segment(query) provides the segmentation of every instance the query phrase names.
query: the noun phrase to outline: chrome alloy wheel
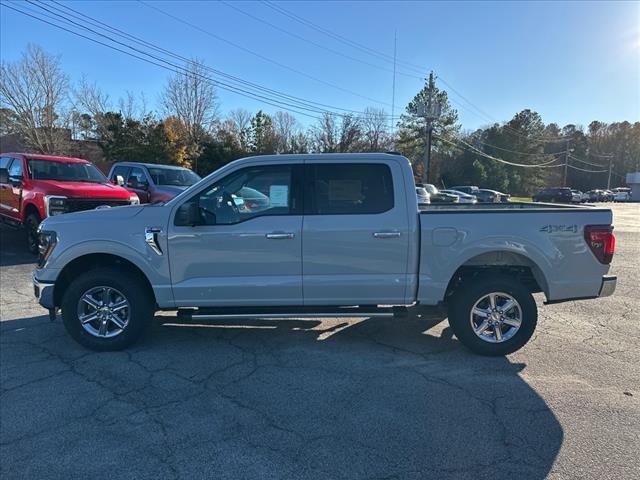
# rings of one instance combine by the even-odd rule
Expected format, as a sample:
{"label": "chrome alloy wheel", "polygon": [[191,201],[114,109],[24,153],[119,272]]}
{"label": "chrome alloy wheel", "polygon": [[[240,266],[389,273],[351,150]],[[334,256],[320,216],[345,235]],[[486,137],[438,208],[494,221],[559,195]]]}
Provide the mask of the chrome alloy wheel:
{"label": "chrome alloy wheel", "polygon": [[522,308],[515,298],[508,294],[503,292],[492,292],[482,297],[476,302],[471,310],[470,317],[471,326],[475,334],[481,339],[490,343],[500,343],[508,340],[514,336],[520,328],[522,321]]}
{"label": "chrome alloy wheel", "polygon": [[81,296],[77,306],[77,314],[82,326],[86,332],[96,337],[103,338],[111,338],[116,336],[123,332],[129,322],[131,311],[130,305],[126,297],[119,291],[114,288],[106,286],[97,286],[87,291]]}

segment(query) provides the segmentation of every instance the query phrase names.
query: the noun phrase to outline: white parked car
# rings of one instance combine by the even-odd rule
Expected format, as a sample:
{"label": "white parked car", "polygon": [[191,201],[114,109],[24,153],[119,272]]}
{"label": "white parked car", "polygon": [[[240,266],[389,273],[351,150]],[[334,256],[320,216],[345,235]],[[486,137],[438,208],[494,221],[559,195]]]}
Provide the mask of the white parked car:
{"label": "white parked car", "polygon": [[614,195],[613,200],[615,202],[625,202],[630,200],[631,198],[631,192],[630,188],[623,187],[619,187],[612,190]]}
{"label": "white parked car", "polygon": [[431,203],[430,199],[430,195],[424,187],[419,187],[417,186],[415,190],[416,190],[416,194],[419,206],[423,205],[427,205]]}
{"label": "white parked car", "polygon": [[457,196],[459,199],[459,203],[472,204],[477,204],[477,196],[469,194],[455,190],[447,189],[440,192],[442,192]]}
{"label": "white parked car", "polygon": [[580,191],[575,189],[571,189],[572,199],[572,203],[581,203],[585,200],[583,200],[584,197],[582,192]]}

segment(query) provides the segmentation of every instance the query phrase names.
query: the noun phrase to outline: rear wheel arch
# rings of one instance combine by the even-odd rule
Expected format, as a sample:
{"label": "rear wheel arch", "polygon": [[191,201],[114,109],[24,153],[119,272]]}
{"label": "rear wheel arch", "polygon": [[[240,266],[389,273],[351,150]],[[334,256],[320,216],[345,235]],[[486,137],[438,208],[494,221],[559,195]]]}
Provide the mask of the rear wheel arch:
{"label": "rear wheel arch", "polygon": [[127,259],[117,255],[106,253],[92,253],[79,256],[67,263],[60,273],[55,283],[54,296],[54,302],[56,306],[60,306],[66,290],[72,281],[79,275],[89,271],[103,268],[107,268],[119,270],[126,274],[132,275],[139,279],[144,286],[154,303],[156,303],[154,291],[148,278],[141,268],[131,261]]}
{"label": "rear wheel arch", "polygon": [[468,259],[456,269],[450,280],[445,293],[445,299],[452,295],[463,282],[478,276],[487,276],[492,274],[501,275],[508,275],[514,278],[527,287],[531,293],[543,292],[547,295],[549,290],[547,281],[543,271],[537,263],[526,256],[509,250],[496,250],[477,255]]}

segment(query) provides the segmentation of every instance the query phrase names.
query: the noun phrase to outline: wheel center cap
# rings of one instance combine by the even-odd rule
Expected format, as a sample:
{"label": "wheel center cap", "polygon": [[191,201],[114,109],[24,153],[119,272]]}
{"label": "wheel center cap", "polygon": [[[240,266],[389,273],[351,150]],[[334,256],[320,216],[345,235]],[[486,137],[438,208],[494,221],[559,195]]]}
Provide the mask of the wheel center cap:
{"label": "wheel center cap", "polygon": [[498,312],[492,312],[491,314],[491,318],[494,322],[498,322],[499,321],[501,316],[500,315]]}

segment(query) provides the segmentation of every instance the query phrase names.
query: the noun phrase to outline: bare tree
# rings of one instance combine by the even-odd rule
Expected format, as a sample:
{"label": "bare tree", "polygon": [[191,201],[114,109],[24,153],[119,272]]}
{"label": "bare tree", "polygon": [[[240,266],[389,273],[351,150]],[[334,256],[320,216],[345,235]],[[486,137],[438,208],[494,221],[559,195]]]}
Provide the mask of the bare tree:
{"label": "bare tree", "polygon": [[342,117],[340,129],[339,152],[352,152],[360,150],[362,136],[361,121],[357,116],[351,115],[346,115]]}
{"label": "bare tree", "polygon": [[299,130],[299,124],[296,118],[288,112],[279,111],[275,113],[273,120],[273,124],[276,141],[276,153],[292,153],[294,149],[294,138]]}
{"label": "bare tree", "polygon": [[391,149],[391,140],[388,129],[387,115],[383,109],[371,108],[367,108],[361,118],[363,134],[363,150],[375,152],[376,151],[385,151]]}
{"label": "bare tree", "polygon": [[178,73],[169,79],[161,99],[166,115],[176,117],[181,123],[188,138],[189,143],[196,145],[200,143],[206,133],[209,132],[218,114],[218,105],[216,92],[212,81],[207,78],[205,65],[196,59],[189,64],[187,73]]}
{"label": "bare tree", "polygon": [[89,82],[84,75],[78,83],[76,87],[73,87],[72,96],[76,109],[84,111],[94,117],[99,114],[101,114],[113,110],[109,96],[103,92],[97,85],[96,83],[89,83]]}
{"label": "bare tree", "polygon": [[339,134],[338,127],[335,116],[329,112],[325,112],[322,117],[318,120],[317,124],[311,127],[310,134],[315,150],[326,153],[334,152],[338,152],[338,144]]}
{"label": "bare tree", "polygon": [[66,102],[68,90],[68,78],[60,69],[60,58],[46,53],[41,47],[30,44],[20,60],[7,63],[3,62],[0,68],[0,106],[11,109],[15,114],[15,130],[29,146],[43,153],[51,153],[64,151],[66,134],[65,129]]}
{"label": "bare tree", "polygon": [[140,120],[146,115],[146,101],[144,95],[142,94],[139,100],[132,91],[127,90],[125,96],[120,98],[118,101],[118,109],[126,121],[127,120]]}
{"label": "bare tree", "polygon": [[233,133],[236,137],[236,141],[242,150],[248,150],[249,137],[251,126],[252,114],[248,111],[244,109],[236,109],[229,112],[229,120],[231,123]]}

